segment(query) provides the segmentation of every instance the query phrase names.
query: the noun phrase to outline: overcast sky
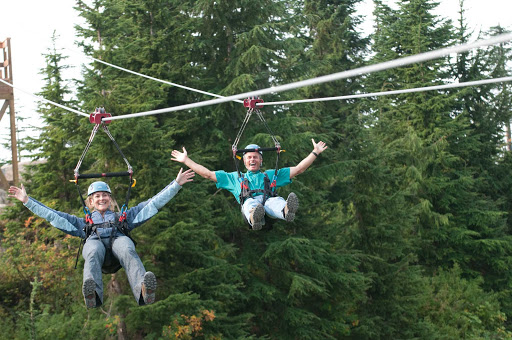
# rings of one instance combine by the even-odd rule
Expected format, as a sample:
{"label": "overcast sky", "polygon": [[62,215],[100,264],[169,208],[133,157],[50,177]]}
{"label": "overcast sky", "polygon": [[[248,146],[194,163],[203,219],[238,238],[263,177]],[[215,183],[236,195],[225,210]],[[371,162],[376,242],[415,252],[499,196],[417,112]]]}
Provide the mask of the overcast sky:
{"label": "overcast sky", "polygon": [[[69,0],[11,0],[2,1],[0,23],[0,41],[11,38],[14,86],[31,93],[36,93],[40,91],[43,85],[42,76],[38,73],[45,65],[42,53],[47,53],[51,45],[51,37],[55,30],[59,38],[57,43],[59,48],[75,48],[74,24],[83,24],[83,20],[78,17],[73,7],[75,1]],[[473,30],[486,30],[490,27],[499,24],[512,30],[512,0],[465,0],[466,6],[466,15]],[[36,99],[21,92],[14,90],[15,96],[15,111],[27,119],[21,124],[21,128],[28,129],[30,125],[38,125],[38,115],[36,111]],[[440,0],[439,13],[457,21],[459,0]],[[62,50],[63,55],[70,55],[66,63],[76,67],[63,76],[70,78],[79,76],[80,65],[87,61],[82,56]],[[363,0],[359,6],[360,13],[368,17],[361,29],[370,30],[372,26],[371,13],[373,8],[371,0]],[[9,118],[7,113],[0,122],[0,142],[4,142],[9,136]],[[0,159],[11,159],[11,150],[0,147]],[[77,119],[83,118],[77,115]]]}

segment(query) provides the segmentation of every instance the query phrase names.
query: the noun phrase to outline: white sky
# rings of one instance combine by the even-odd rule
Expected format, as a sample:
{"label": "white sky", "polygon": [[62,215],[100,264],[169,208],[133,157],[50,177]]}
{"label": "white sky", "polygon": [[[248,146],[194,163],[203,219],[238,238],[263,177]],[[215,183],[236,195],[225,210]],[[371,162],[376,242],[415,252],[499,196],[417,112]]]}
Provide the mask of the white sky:
{"label": "white sky", "polygon": [[[55,29],[59,38],[57,42],[57,48],[75,48],[74,25],[84,23],[73,8],[75,1],[69,0],[3,0],[0,9],[0,41],[11,38],[13,74],[14,86],[31,93],[38,93],[44,84],[38,71],[46,65],[42,53],[46,53],[51,46],[51,37]],[[465,0],[466,13],[471,29],[477,30],[486,30],[490,27],[499,24],[512,30],[512,0]],[[30,125],[34,126],[40,124],[36,110],[36,99],[22,92],[14,90],[15,96],[15,111],[26,119],[19,128],[28,130]],[[458,18],[458,8],[459,0],[437,0],[440,2],[439,13],[454,20]],[[87,60],[73,53],[63,50],[63,55],[68,55],[67,63],[76,67],[63,75],[68,78],[79,77],[80,65]],[[368,16],[362,28],[368,30],[372,27],[371,13],[373,8],[372,0],[365,0],[359,5],[360,13]],[[5,142],[9,137],[9,119],[8,110],[0,122],[0,143]],[[6,160],[11,158],[11,150],[0,147],[0,159]],[[34,133],[29,130],[25,133]],[[82,118],[77,115],[77,119]]]}

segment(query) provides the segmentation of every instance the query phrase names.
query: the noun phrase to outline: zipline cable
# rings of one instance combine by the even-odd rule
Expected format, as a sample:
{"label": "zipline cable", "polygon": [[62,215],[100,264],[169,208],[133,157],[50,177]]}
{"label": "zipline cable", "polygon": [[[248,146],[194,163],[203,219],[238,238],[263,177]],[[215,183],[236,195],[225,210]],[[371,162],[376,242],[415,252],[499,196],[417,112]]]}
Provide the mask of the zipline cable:
{"label": "zipline cable", "polygon": [[385,91],[370,93],[366,93],[333,97],[329,97],[309,99],[285,101],[269,102],[258,103],[258,105],[264,106],[265,105],[279,105],[303,103],[318,102],[350,99],[372,97],[418,92],[444,89],[465,87],[504,82],[512,81],[512,76],[510,77],[505,77],[490,79],[448,84],[423,87],[399,90]]}
{"label": "zipline cable", "polygon": [[[156,78],[143,74],[112,64],[90,56],[85,55],[86,58],[90,59],[97,62],[120,70],[129,73],[142,77],[155,81],[169,85],[177,87],[191,91],[207,95],[219,98],[226,98],[223,96],[219,95],[200,90],[167,81]],[[67,48],[63,48],[80,55],[84,56],[83,54],[77,51]],[[243,103],[243,100],[232,100],[238,103]]]}
{"label": "zipline cable", "polygon": [[68,111],[87,117],[91,116],[90,115],[71,108],[69,108],[65,106],[36,95],[27,91],[23,90],[4,80],[0,78],[0,82],[1,82],[15,89],[31,96],[34,97],[39,100],[53,105]]}
{"label": "zipline cable", "polygon": [[255,97],[270,93],[281,92],[301,87],[310,86],[343,79],[398,67],[443,57],[450,54],[464,52],[479,47],[496,44],[512,40],[512,33],[508,33],[489,38],[491,39],[477,41],[472,43],[463,44],[423,53],[394,60],[341,72],[315,78],[255,91],[243,93],[226,97],[167,108],[113,117],[108,117],[103,120],[117,120],[178,111],[218,104],[227,102],[242,98]]}
{"label": "zipline cable", "polygon": [[[362,74],[404,66],[412,63],[425,61],[445,56],[449,54],[463,52],[475,48],[505,42],[512,39],[512,33],[509,33],[496,36],[486,40],[482,40],[472,43],[464,44],[424,53],[390,61],[324,76],[279,86],[251,92],[244,93],[227,97],[162,109],[125,115],[121,116],[104,118],[105,121],[110,120],[123,119],[164,113],[195,108],[232,101],[236,99],[245,98],[275,92],[280,92],[300,87],[307,86],[343,79]],[[14,86],[8,82],[0,78],[0,82],[36,98],[71,112],[87,117],[89,117],[89,115],[38,96]],[[370,94],[360,94],[353,98],[365,96],[370,96]],[[413,92],[414,89],[398,90],[399,91],[408,91]],[[439,85],[440,86],[455,86],[455,84]],[[390,94],[394,91],[387,91],[386,94]],[[348,96],[343,96],[345,100]],[[435,89],[431,86],[430,89]]]}

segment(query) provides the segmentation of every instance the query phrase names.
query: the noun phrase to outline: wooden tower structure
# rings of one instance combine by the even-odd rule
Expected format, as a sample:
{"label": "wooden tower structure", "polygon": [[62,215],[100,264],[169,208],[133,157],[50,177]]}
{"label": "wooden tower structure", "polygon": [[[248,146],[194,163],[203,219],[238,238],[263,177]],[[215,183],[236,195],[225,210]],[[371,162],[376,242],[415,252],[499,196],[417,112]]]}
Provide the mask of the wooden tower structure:
{"label": "wooden tower structure", "polygon": [[[0,121],[3,117],[5,112],[9,107],[10,117],[11,151],[12,151],[12,168],[13,178],[12,183],[9,183],[1,171],[0,172],[0,187],[4,189],[8,188],[10,184],[18,185],[19,178],[18,167],[18,161],[16,135],[15,117],[14,100],[13,87],[1,82],[0,83],[0,105],[3,99],[3,104],[0,109]],[[0,41],[0,79],[13,85],[11,46],[9,37],[4,41]]]}

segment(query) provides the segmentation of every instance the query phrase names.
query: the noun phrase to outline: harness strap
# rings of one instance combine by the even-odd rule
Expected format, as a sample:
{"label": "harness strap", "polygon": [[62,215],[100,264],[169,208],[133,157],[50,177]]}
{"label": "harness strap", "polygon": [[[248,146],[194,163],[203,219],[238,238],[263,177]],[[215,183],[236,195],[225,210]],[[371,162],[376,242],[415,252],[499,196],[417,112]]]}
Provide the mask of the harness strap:
{"label": "harness strap", "polygon": [[132,173],[132,168],[126,157],[123,153],[119,146],[111,134],[107,126],[103,122],[102,125],[104,131],[109,137],[118,151],[121,155],[127,166],[128,170],[128,172]]}
{"label": "harness strap", "polygon": [[270,197],[276,197],[275,189],[276,185],[275,184],[275,180],[271,183],[268,175],[264,172],[264,189],[250,189],[249,183],[247,177],[246,179],[242,173],[240,200],[242,206],[246,199],[252,197],[257,193],[263,193],[264,198],[262,203],[265,204],[266,200]]}
{"label": "harness strap", "polygon": [[74,170],[75,176],[75,178],[78,174],[79,169],[92,142],[99,128],[100,124],[95,124],[95,125],[92,131],[87,144]]}
{"label": "harness strap", "polygon": [[255,111],[256,115],[260,118],[272,139],[276,147],[280,147],[280,143],[277,140],[273,132],[270,127],[267,123],[262,114],[261,110],[257,109]]}
{"label": "harness strap", "polygon": [[241,127],[238,133],[232,146],[233,153],[233,157],[236,157],[236,153],[238,145],[238,144],[248,122],[254,110],[253,108],[249,108],[247,111],[247,112]]}

